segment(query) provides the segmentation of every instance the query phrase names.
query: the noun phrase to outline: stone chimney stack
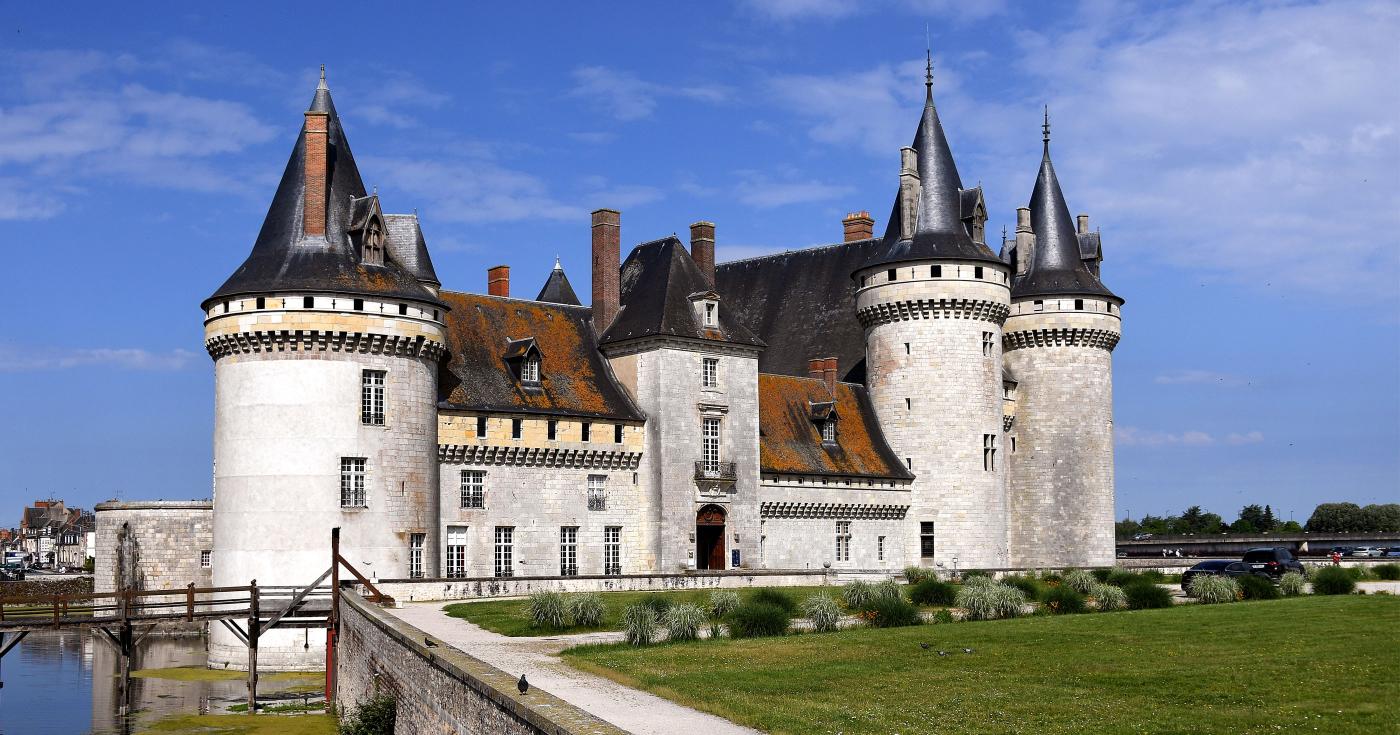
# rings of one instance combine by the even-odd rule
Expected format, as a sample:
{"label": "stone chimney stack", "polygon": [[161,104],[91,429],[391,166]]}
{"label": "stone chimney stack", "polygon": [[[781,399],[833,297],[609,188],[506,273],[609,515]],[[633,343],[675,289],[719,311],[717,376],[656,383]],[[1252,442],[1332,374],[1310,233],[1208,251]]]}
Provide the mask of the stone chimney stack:
{"label": "stone chimney stack", "polygon": [[825,364],[826,362],[824,358],[814,358],[809,360],[809,377],[820,380],[824,379]]}
{"label": "stone chimney stack", "polygon": [[863,210],[859,212],[849,213],[843,220],[844,237],[843,242],[848,243],[873,237],[874,220],[867,211]]}
{"label": "stone chimney stack", "polygon": [[510,293],[510,267],[507,265],[499,265],[488,269],[488,294],[494,296],[509,297]]}
{"label": "stone chimney stack", "polygon": [[693,259],[713,289],[715,282],[715,223],[704,221],[700,221],[690,225],[691,237],[691,254]]}
{"label": "stone chimney stack", "polygon": [[619,309],[620,299],[619,263],[620,253],[620,212],[609,209],[597,209],[592,214],[592,268],[591,272],[592,292],[592,318],[595,331],[600,335],[610,326]]}
{"label": "stone chimney stack", "polygon": [[1017,224],[1015,237],[1016,263],[1016,276],[1023,276],[1028,272],[1034,259],[1035,241],[1035,235],[1031,226],[1031,213],[1029,207],[1019,207],[1017,211]]}
{"label": "stone chimney stack", "polygon": [[830,392],[834,397],[836,388],[838,369],[838,357],[828,357],[823,360],[823,378]]}
{"label": "stone chimney stack", "polygon": [[1089,227],[1089,216],[1086,214],[1081,214],[1077,216],[1077,230],[1078,234],[1087,234],[1090,232]]}
{"label": "stone chimney stack", "polygon": [[305,111],[303,233],[303,237],[325,237],[326,230],[328,174],[328,113],[317,111]]}
{"label": "stone chimney stack", "polygon": [[917,222],[918,203],[921,192],[921,184],[917,167],[917,151],[912,147],[906,146],[901,149],[900,196],[900,213],[901,219],[900,240],[909,240],[913,238]]}

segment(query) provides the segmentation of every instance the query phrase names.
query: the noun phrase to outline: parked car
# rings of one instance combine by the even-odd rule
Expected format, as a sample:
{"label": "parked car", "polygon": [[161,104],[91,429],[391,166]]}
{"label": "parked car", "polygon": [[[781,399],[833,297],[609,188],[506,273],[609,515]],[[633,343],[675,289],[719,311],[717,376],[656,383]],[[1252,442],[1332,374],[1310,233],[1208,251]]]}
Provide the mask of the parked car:
{"label": "parked car", "polygon": [[1355,557],[1379,557],[1384,555],[1383,551],[1378,547],[1364,546],[1355,548],[1351,555]]}
{"label": "parked car", "polygon": [[23,581],[25,578],[25,569],[23,563],[11,563],[0,566],[0,581]]}
{"label": "parked car", "polygon": [[1219,576],[1240,577],[1252,575],[1273,579],[1265,572],[1253,570],[1250,564],[1241,561],[1219,560],[1207,560],[1197,564],[1182,574],[1181,583],[1182,590],[1189,593],[1189,587],[1193,578],[1199,576]]}
{"label": "parked car", "polygon": [[1275,581],[1288,571],[1304,573],[1304,567],[1295,557],[1290,549],[1279,547],[1249,549],[1244,555],[1242,560],[1252,572],[1265,574]]}
{"label": "parked car", "polygon": [[1155,534],[1149,533],[1139,533],[1132,536],[1132,540],[1137,541],[1145,540],[1149,540],[1153,538]]}
{"label": "parked car", "polygon": [[1400,547],[1390,547],[1386,552],[1384,556],[1389,558],[1390,557],[1400,557]]}

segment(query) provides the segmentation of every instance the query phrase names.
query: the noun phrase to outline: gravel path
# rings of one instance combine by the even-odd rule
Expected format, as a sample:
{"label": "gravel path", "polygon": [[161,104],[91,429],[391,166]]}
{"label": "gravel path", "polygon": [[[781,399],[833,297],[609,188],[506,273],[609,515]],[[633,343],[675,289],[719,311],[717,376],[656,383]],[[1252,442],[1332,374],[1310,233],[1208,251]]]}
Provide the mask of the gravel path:
{"label": "gravel path", "polygon": [[568,666],[556,655],[564,648],[585,643],[620,641],[623,637],[619,631],[544,637],[509,637],[493,633],[467,621],[450,617],[443,612],[444,602],[408,603],[389,612],[412,625],[466,653],[513,675],[523,672],[532,684],[612,724],[637,735],[673,735],[677,733],[702,733],[706,735],[751,735],[758,732],[713,715],[701,712]]}

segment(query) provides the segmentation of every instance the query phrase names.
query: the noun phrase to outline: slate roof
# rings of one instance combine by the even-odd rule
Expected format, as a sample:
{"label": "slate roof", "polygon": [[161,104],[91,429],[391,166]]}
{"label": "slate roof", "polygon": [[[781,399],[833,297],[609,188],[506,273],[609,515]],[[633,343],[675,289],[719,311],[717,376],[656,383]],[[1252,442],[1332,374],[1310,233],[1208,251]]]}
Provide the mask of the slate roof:
{"label": "slate roof", "polygon": [[692,297],[711,291],[713,287],[676,236],[637,245],[620,268],[621,309],[599,341],[606,344],[653,336],[668,336],[717,341],[762,348],[766,344],[737,319],[727,301],[721,296],[718,309],[718,329],[706,328],[697,320]]}
{"label": "slate roof", "polygon": [[580,302],[567,277],[561,265],[556,259],[556,263],[544,285],[535,300],[550,303],[578,306]]}
{"label": "slate roof", "polygon": [[[1083,260],[1084,244],[1078,234],[1051,162],[1047,132],[1041,165],[1030,201],[1031,225],[1036,237],[1033,257],[1026,275],[1015,278],[1012,284],[1012,296],[1016,298],[1036,296],[1077,295],[1103,296],[1122,304],[1122,300],[1106,287]],[[1092,244],[1097,250],[1098,238],[1094,236]]]}
{"label": "slate roof", "polygon": [[[837,383],[834,397],[821,379],[759,373],[760,429],[760,471],[774,473],[909,479],[914,477],[886,443],[864,387],[847,383]],[[823,443],[814,417],[829,415],[833,410],[837,418],[837,442],[833,445]]]}
{"label": "slate roof", "polygon": [[806,377],[809,359],[837,356],[841,379],[864,383],[865,333],[855,314],[855,284],[849,276],[883,244],[880,239],[867,239],[718,264],[716,268],[716,287],[730,316],[753,332],[768,346],[759,356],[760,372]]}
{"label": "slate roof", "polygon": [[[439,404],[442,409],[543,414],[639,421],[645,418],[618,383],[598,348],[589,308],[443,290],[440,297],[450,309],[446,317],[449,354],[439,373]],[[522,354],[530,344],[540,351],[540,385],[527,388],[520,385],[507,362],[508,355]]]}
{"label": "slate roof", "polygon": [[305,181],[305,127],[298,138],[254,246],[246,261],[203,303],[203,309],[216,300],[236,295],[282,291],[331,292],[408,299],[431,303],[440,302],[420,284],[417,277],[389,254],[383,266],[363,265],[348,236],[353,202],[367,195],[329,91],[321,80],[309,110],[328,113],[328,178],[326,237],[302,237]]}
{"label": "slate roof", "polygon": [[388,257],[417,278],[420,282],[437,286],[441,285],[427,248],[417,214],[384,214],[386,232],[385,247]]}

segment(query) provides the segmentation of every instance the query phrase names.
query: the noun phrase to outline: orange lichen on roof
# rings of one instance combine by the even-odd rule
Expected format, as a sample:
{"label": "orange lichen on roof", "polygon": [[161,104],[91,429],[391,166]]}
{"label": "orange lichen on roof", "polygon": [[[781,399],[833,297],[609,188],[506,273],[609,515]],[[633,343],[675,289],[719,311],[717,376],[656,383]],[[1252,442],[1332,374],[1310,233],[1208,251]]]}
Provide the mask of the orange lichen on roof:
{"label": "orange lichen on roof", "polygon": [[[889,448],[877,423],[863,386],[837,382],[834,397],[823,380],[763,373],[759,375],[760,428],[760,461],[762,471],[774,473],[907,478],[913,477]],[[824,445],[813,413],[813,405],[833,401],[837,424],[837,442]]]}
{"label": "orange lichen on roof", "polygon": [[[440,377],[440,401],[448,408],[488,411],[505,411],[601,417],[640,421],[644,417],[613,378],[597,348],[588,308],[483,295],[443,291],[439,296],[450,308],[446,321],[450,357]],[[538,386],[522,385],[507,353],[513,340],[533,339],[540,356],[540,380]]]}

